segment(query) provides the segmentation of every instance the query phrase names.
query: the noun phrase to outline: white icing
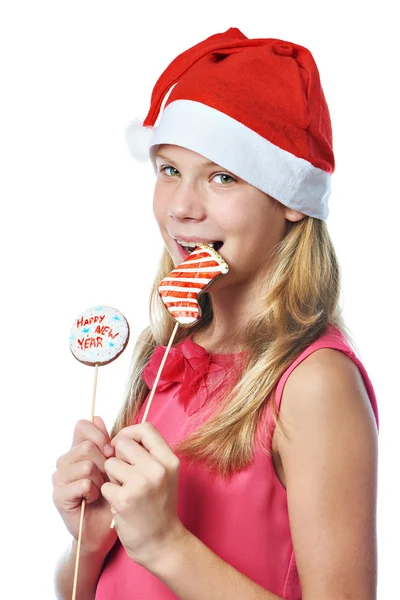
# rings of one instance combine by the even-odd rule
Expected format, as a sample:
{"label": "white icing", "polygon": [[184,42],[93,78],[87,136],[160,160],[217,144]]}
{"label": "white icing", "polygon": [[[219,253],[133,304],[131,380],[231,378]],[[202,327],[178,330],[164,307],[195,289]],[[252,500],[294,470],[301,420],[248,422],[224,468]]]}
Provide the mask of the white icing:
{"label": "white icing", "polygon": [[175,320],[181,324],[191,324],[196,323],[198,319],[193,317],[180,316],[179,318],[174,317]]}
{"label": "white icing", "polygon": [[[174,313],[177,311],[187,311],[199,313],[199,307],[191,306],[193,307],[181,306],[171,306],[166,308],[172,313]],[[180,318],[182,317],[177,317]]]}
{"label": "white icing", "polygon": [[[176,286],[170,285],[166,286],[163,286],[158,289],[161,291],[175,291],[177,292],[188,291],[196,293],[200,293],[203,289],[204,288],[184,288]],[[164,297],[168,297],[169,299],[169,296],[161,296]]]}
{"label": "white icing", "polygon": [[126,346],[129,338],[129,326],[125,317],[117,310],[108,306],[98,306],[86,310],[79,314],[72,325],[70,336],[70,349],[73,354],[79,361],[93,366],[97,365],[107,364],[119,356]]}
{"label": "white icing", "polygon": [[[184,302],[190,301],[190,298],[189,300],[185,298],[180,297],[168,296],[167,298],[167,302],[170,303],[178,303],[183,301]],[[195,302],[195,299],[193,299],[193,302]],[[178,291],[181,291],[181,287],[180,290]],[[193,291],[192,288],[191,291]],[[175,291],[177,291],[176,289]],[[200,289],[199,291],[201,291]]]}
{"label": "white icing", "polygon": [[167,276],[169,277],[165,277],[162,281],[165,282],[174,281],[187,282],[191,282],[195,281],[195,282],[207,284],[210,280],[207,278],[196,277],[194,278],[190,278],[178,277],[180,278],[173,277]]}

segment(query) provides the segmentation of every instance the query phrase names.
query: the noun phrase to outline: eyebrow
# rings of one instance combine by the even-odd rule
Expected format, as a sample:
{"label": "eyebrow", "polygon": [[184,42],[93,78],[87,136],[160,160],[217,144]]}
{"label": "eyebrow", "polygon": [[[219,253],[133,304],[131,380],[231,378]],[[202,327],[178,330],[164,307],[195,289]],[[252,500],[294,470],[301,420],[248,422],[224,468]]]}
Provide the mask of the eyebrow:
{"label": "eyebrow", "polygon": [[[156,154],[155,157],[155,159],[160,158],[158,159],[164,160],[168,162],[177,162],[173,160],[172,159],[160,154]],[[208,161],[200,164],[201,167],[206,167],[215,166],[220,167],[220,165],[218,165],[215,163],[211,161]]]}

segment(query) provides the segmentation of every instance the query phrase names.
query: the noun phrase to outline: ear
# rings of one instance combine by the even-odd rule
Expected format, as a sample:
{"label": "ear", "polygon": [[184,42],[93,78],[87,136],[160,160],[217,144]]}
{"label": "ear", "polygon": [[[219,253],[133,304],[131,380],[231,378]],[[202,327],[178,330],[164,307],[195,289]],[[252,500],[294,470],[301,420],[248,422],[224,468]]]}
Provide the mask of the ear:
{"label": "ear", "polygon": [[293,209],[288,207],[285,207],[284,214],[286,219],[292,222],[296,222],[299,221],[305,217],[305,215],[304,214]]}

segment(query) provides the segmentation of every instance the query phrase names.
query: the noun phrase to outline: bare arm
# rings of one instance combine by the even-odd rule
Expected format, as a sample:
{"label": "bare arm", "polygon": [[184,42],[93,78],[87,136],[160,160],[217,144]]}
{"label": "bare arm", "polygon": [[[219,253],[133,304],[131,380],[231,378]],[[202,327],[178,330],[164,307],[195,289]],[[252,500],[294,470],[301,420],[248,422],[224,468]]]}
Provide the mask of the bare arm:
{"label": "bare arm", "polygon": [[[79,568],[76,595],[77,600],[94,600],[96,591],[97,584],[105,557],[104,554],[88,553],[81,548],[79,562]],[[71,600],[72,596],[73,584],[75,568],[75,562],[77,546],[77,542],[73,539],[70,545],[62,556],[57,566],[55,573],[55,588],[57,600]]]}
{"label": "bare arm", "polygon": [[304,598],[308,600],[332,599],[375,600],[377,571],[376,526],[377,464],[377,430],[370,402],[357,366],[344,353],[331,349],[323,349],[315,352],[302,362],[289,377],[282,399],[281,415],[288,436],[279,436],[279,451],[285,475],[290,523],[295,554]]}
{"label": "bare arm", "polygon": [[146,568],[167,585],[180,600],[225,600],[229,597],[229,600],[284,600],[279,596],[271,593],[231,566],[214,553],[196,537],[186,530],[185,535],[179,537],[174,545],[169,545],[163,556]]}

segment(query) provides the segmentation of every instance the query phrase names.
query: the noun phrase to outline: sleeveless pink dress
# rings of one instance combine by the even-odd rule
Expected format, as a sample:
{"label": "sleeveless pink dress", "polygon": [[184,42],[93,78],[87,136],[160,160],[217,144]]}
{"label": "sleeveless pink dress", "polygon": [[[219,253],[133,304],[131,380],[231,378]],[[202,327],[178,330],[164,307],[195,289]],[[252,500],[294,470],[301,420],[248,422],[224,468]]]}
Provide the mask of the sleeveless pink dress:
{"label": "sleeveless pink dress", "polygon": [[[287,600],[301,600],[301,590],[292,543],[288,515],[286,491],[275,474],[272,459],[260,451],[256,444],[253,463],[227,480],[215,475],[200,464],[192,464],[184,458],[181,462],[179,486],[178,513],[183,525],[200,539],[215,553],[235,568],[271,592]],[[185,437],[205,418],[200,408],[212,405],[211,390],[225,383],[240,364],[242,355],[211,354],[188,338],[170,351],[148,417],[171,446]],[[169,600],[177,597],[162,582],[128,557],[118,539],[106,559],[97,585],[96,600]],[[279,408],[285,384],[290,374],[302,360],[320,348],[332,348],[342,351],[357,364],[366,387],[378,427],[378,411],[373,387],[363,366],[339,331],[330,326],[324,335],[306,349],[283,374],[276,388],[275,401]],[[146,383],[151,388],[166,347],[157,347],[143,374]],[[146,400],[136,421],[140,422],[145,409]]]}

